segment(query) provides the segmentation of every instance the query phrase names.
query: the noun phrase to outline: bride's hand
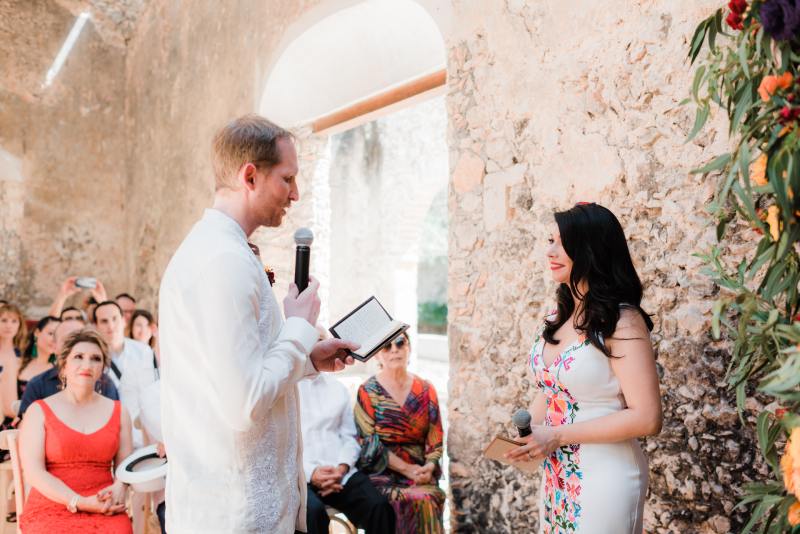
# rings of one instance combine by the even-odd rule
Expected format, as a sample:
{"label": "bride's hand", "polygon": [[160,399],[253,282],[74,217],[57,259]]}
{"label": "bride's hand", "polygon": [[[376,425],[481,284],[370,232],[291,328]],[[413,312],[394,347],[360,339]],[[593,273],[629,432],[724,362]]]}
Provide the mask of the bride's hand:
{"label": "bride's hand", "polygon": [[511,461],[528,461],[548,456],[553,452],[561,445],[557,430],[553,427],[544,425],[532,425],[531,429],[532,431],[531,435],[521,438],[526,444],[510,451],[504,456]]}

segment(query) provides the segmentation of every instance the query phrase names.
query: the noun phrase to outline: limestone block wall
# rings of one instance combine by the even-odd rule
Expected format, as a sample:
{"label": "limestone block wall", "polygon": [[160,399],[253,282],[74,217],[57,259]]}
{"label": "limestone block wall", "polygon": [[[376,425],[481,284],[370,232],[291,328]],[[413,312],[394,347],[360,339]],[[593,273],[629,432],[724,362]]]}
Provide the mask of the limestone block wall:
{"label": "limestone block wall", "polygon": [[448,446],[454,502],[454,525],[459,532],[530,532],[536,527],[538,480],[480,459],[481,448],[493,434],[506,429],[513,410],[528,405],[534,393],[525,360],[544,312],[552,305],[555,287],[545,269],[544,254],[553,211],[581,201],[599,201],[620,217],[646,291],[644,308],[654,315],[654,335],[666,418],[662,434],[645,442],[651,465],[651,488],[646,507],[647,532],[727,532],[741,525],[735,487],[754,475],[755,446],[751,435],[741,433],[732,396],[720,387],[726,361],[706,334],[715,288],[699,272],[699,260],[691,256],[715,239],[702,210],[711,196],[711,184],[687,173],[725,145],[725,125],[692,143],[683,143],[694,115],[677,104],[684,98],[692,76],[685,60],[687,43],[697,23],[717,8],[720,2],[691,0],[579,2],[473,2],[454,1],[455,32],[449,36],[448,95],[452,181],[450,196],[450,422]]}
{"label": "limestone block wall", "polygon": [[0,297],[16,302],[34,317],[45,312],[61,281],[68,275],[98,276],[112,293],[125,290],[128,278],[124,233],[127,136],[124,127],[124,49],[106,42],[89,20],[53,84],[43,88],[45,76],[75,20],[75,14],[54,2],[34,0],[22,2],[0,2],[0,133]]}

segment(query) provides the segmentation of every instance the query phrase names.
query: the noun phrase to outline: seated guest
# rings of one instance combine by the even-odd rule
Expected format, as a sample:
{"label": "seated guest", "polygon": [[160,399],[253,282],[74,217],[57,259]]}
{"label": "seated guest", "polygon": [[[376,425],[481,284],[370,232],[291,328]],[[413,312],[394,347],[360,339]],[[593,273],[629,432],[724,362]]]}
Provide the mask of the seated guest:
{"label": "seated guest", "polygon": [[343,384],[328,373],[320,373],[316,377],[300,381],[298,387],[300,398],[303,445],[303,466],[308,484],[307,497],[307,526],[309,534],[328,534],[329,520],[325,506],[331,506],[343,512],[351,522],[369,534],[390,534],[395,532],[395,514],[387,499],[374,487],[367,476],[355,468],[361,447],[357,441],[350,396]]}
{"label": "seated guest", "polygon": [[131,333],[132,316],[136,308],[136,299],[128,293],[121,293],[116,296],[114,300],[121,308],[125,325],[125,335],[132,338]]}
{"label": "seated guest", "polygon": [[85,313],[81,309],[71,306],[63,309],[60,316],[60,320],[64,321],[69,320],[77,320],[81,321],[85,323],[87,320]]}
{"label": "seated guest", "polygon": [[[11,304],[0,305],[0,403],[3,419],[14,418],[16,414],[11,407],[17,397],[16,384],[18,367],[27,336],[27,330],[22,312],[15,306]],[[8,383],[8,387],[3,387],[3,383]]]}
{"label": "seated guest", "polygon": [[[77,275],[66,278],[62,283],[56,296],[49,309],[48,314],[55,317],[61,317],[63,321],[64,319],[61,315],[69,309],[64,307],[66,302],[71,296],[80,292],[84,289],[76,286]],[[98,301],[103,301],[107,300],[105,288],[100,280],[96,280],[96,284],[95,288],[89,289],[89,293],[94,300]]]}
{"label": "seated guest", "polygon": [[130,418],[119,402],[107,399],[95,392],[94,388],[110,361],[106,345],[99,335],[88,329],[71,334],[57,360],[59,376],[64,385],[63,391],[31,405],[21,426],[20,443],[22,467],[31,490],[20,518],[20,529],[27,534],[50,534],[54,532],[101,532],[113,534],[131,533],[131,521],[125,513],[126,485],[113,479],[113,468],[132,452]]}
{"label": "seated guest", "polygon": [[[158,370],[160,366],[160,354],[156,352],[158,366],[155,370],[151,369],[149,373],[145,370],[137,369],[135,373],[130,372],[125,374],[122,379],[121,389],[125,390],[131,387],[138,387],[139,391],[136,397],[139,401],[139,423],[150,444],[154,442],[158,445],[158,453],[162,458],[166,455],[163,443],[163,436],[161,424],[161,411],[160,378]],[[156,511],[162,533],[165,534],[165,510],[164,491],[152,495],[153,500],[157,505]]]}
{"label": "seated guest", "polygon": [[52,367],[56,360],[56,350],[55,333],[61,321],[58,317],[46,316],[38,321],[29,338],[28,344],[22,358],[19,373],[19,377],[26,382],[31,378],[48,370]]}
{"label": "seated guest", "polygon": [[3,424],[3,428],[11,428],[17,415],[13,406],[23,395],[29,380],[53,367],[50,358],[54,356],[55,348],[54,333],[60,321],[56,318],[48,316],[40,320],[31,334],[28,345],[22,357],[14,359],[8,366],[4,366],[3,372],[0,376],[0,392],[2,392],[3,408],[4,413],[9,414],[13,413],[13,416],[6,415]]}
{"label": "seated guest", "polygon": [[[19,418],[23,415],[29,406],[35,401],[49,397],[61,391],[61,382],[58,375],[58,369],[53,366],[45,372],[30,378],[22,396],[19,409]],[[66,320],[57,324],[54,334],[54,353],[58,354],[62,351],[65,341],[69,335],[84,328],[84,323],[76,320]],[[116,388],[106,372],[102,375],[95,388],[102,395],[112,400],[120,400]]]}
{"label": "seated guest", "polygon": [[378,490],[389,498],[397,517],[397,532],[401,534],[443,534],[443,509],[446,495],[437,485],[441,473],[440,462],[443,452],[443,432],[436,392],[432,384],[408,372],[410,345],[408,336],[404,333],[386,346],[376,355],[381,370],[359,387],[355,411],[355,418],[362,447],[357,467],[367,473]]}
{"label": "seated guest", "polygon": [[[140,371],[152,375],[157,368],[157,364],[154,353],[150,347],[140,342],[125,337],[124,332],[125,325],[122,310],[115,301],[106,301],[97,305],[94,312],[94,318],[97,329],[109,348],[110,357],[111,377],[120,393],[120,399],[123,405],[127,409],[132,420],[136,420],[139,411],[138,388],[127,388],[124,392],[121,386],[121,380],[126,373]],[[133,441],[135,449],[143,445],[141,430],[134,428],[133,433]]]}
{"label": "seated guest", "polygon": [[141,309],[136,309],[131,317],[131,338],[146,344],[152,348],[157,356],[159,351],[157,342],[158,326],[153,316],[149,311]]}

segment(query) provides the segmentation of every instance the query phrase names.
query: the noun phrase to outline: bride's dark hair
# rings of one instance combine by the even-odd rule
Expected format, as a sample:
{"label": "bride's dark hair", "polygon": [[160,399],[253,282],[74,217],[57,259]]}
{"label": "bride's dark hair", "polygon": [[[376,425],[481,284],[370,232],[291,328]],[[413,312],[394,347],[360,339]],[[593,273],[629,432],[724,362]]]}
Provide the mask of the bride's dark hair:
{"label": "bride's dark hair", "polygon": [[[576,330],[585,334],[590,342],[607,356],[613,356],[602,341],[614,335],[620,315],[621,308],[630,308],[640,312],[649,331],[653,329],[653,322],[640,305],[642,297],[642,285],[633,264],[622,227],[612,212],[604,207],[594,203],[581,203],[568,210],[554,213],[564,250],[573,262],[569,283],[561,283],[557,290],[557,313],[554,319],[546,320],[543,336],[548,343],[559,344],[554,334],[571,316],[575,309],[575,299],[580,300],[584,306],[575,326]],[[579,292],[580,281],[586,281],[588,289],[585,295]]]}

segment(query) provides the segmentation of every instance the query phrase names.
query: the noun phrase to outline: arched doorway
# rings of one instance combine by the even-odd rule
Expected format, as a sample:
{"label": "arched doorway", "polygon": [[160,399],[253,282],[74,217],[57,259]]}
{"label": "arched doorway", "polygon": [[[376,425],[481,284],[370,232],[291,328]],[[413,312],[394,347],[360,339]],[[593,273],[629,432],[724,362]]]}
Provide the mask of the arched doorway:
{"label": "arched doorway", "polygon": [[[447,356],[446,327],[433,334],[418,335],[420,276],[429,276],[429,269],[419,269],[424,240],[431,238],[424,231],[435,197],[444,201],[444,215],[437,236],[443,240],[446,255],[447,227],[446,193],[449,177],[445,91],[446,50],[439,28],[423,3],[410,0],[367,0],[359,2],[328,2],[301,22],[302,32],[290,27],[291,39],[283,44],[267,75],[259,113],[297,132],[301,164],[301,185],[306,191],[304,214],[296,222],[311,224],[316,237],[312,252],[312,272],[321,280],[323,305],[320,322],[327,327],[368,297],[375,294],[393,316],[412,325],[412,369],[436,384],[444,416],[447,412]],[[376,369],[358,364],[339,376],[352,390]],[[446,285],[446,261],[437,281]],[[286,232],[295,229],[290,219]],[[447,296],[446,286],[437,293]],[[290,251],[282,251],[282,256],[291,257]]]}

